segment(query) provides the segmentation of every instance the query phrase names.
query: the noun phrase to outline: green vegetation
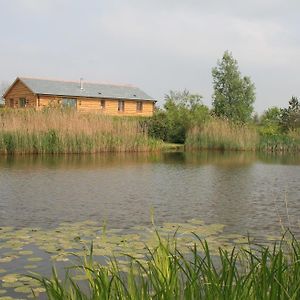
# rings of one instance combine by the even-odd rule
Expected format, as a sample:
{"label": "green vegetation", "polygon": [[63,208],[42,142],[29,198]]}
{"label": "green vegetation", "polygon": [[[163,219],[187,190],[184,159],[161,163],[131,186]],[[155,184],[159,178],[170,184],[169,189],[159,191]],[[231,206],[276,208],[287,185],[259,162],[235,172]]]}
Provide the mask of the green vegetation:
{"label": "green vegetation", "polygon": [[170,150],[177,149],[179,143],[189,149],[242,150],[277,152],[300,152],[300,104],[297,97],[292,97],[287,108],[272,107],[266,110],[260,118],[253,114],[253,106],[255,98],[255,87],[248,76],[242,76],[238,68],[238,64],[230,52],[225,51],[222,58],[212,70],[213,88],[212,102],[213,106],[211,110],[202,103],[202,96],[185,90],[181,91],[170,91],[165,97],[165,102],[163,108],[156,111],[151,118],[117,118],[93,114],[84,114],[52,108],[41,112],[1,109],[0,114],[0,153],[14,154],[19,153],[85,153],[139,151]]}
{"label": "green vegetation", "polygon": [[258,130],[260,134],[260,139],[259,150],[267,151],[271,151],[292,152],[300,151],[300,104],[298,98],[292,97],[289,103],[289,107],[281,109],[276,107],[269,108],[261,117],[260,122],[258,126]]}
{"label": "green vegetation", "polygon": [[236,123],[225,120],[214,118],[201,126],[195,127],[191,129],[188,133],[185,145],[187,149],[203,149],[226,150],[256,150],[259,143],[259,136],[256,129],[253,126],[241,124]]}
{"label": "green vegetation", "polygon": [[195,94],[191,94],[186,90],[179,92],[171,91],[165,98],[165,104],[163,109],[159,110],[150,118],[145,121],[150,136],[171,143],[184,143],[187,149],[243,150],[252,150],[272,152],[300,152],[300,104],[298,98],[292,97],[287,108],[270,107],[259,119],[257,115],[252,116],[255,97],[255,88],[249,77],[242,77],[237,62],[227,50],[212,72],[214,93],[213,94],[213,106],[211,110],[201,102],[202,96]]}
{"label": "green vegetation", "polygon": [[90,255],[83,258],[80,264],[73,267],[82,273],[83,284],[79,284],[68,271],[62,281],[54,268],[52,278],[33,276],[39,281],[46,291],[47,297],[52,300],[99,299],[228,299],[299,299],[300,295],[299,283],[300,277],[300,245],[294,237],[288,238],[284,237],[281,241],[270,246],[259,246],[250,242],[241,248],[234,248],[227,250],[220,247],[217,256],[211,253],[209,243],[198,238],[198,242],[191,246],[189,254],[185,256],[177,247],[175,238],[164,239],[157,233],[157,246],[152,249],[148,248],[146,261],[129,256],[125,269],[124,262],[112,259],[106,264],[97,263],[93,259],[93,247],[91,247]]}
{"label": "green vegetation", "polygon": [[93,114],[81,114],[71,110],[48,109],[43,111],[23,110],[15,110],[5,109],[0,112],[0,153],[9,154],[23,154],[34,153],[41,154],[48,153],[52,154],[61,153],[92,153],[114,151],[112,152],[133,151],[152,151],[160,149],[162,143],[149,137],[145,129],[140,126],[138,120],[130,118],[116,118]]}
{"label": "green vegetation", "polygon": [[183,143],[185,142],[188,131],[195,126],[201,125],[211,118],[208,107],[201,102],[202,96],[197,94],[192,94],[185,90],[183,92],[175,91],[170,91],[170,93],[165,96],[165,101],[164,108],[156,112],[152,118],[145,119],[144,121],[148,129],[149,135],[157,139],[161,139],[164,141],[172,143]]}
{"label": "green vegetation", "polygon": [[217,67],[212,69],[213,85],[214,90],[213,97],[213,111],[216,116],[228,119],[233,121],[245,123],[250,121],[253,110],[253,104],[255,100],[255,87],[248,76],[242,77],[238,69],[238,63],[228,51],[225,51],[221,61],[218,61]]}

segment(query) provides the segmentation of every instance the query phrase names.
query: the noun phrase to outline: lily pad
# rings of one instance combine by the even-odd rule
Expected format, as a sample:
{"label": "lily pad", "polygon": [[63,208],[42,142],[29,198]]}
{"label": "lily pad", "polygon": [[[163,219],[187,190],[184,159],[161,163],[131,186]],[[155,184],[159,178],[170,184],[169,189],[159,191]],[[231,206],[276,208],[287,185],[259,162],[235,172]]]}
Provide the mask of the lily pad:
{"label": "lily pad", "polygon": [[34,269],[38,267],[37,265],[25,265],[24,268],[27,269]]}
{"label": "lily pad", "polygon": [[74,280],[79,281],[83,280],[87,280],[87,276],[84,274],[78,274],[74,276],[72,276],[73,281]]}
{"label": "lily pad", "polygon": [[33,262],[38,262],[43,260],[43,258],[39,257],[31,257],[27,258],[28,261]]}
{"label": "lily pad", "polygon": [[0,263],[6,263],[10,262],[15,259],[19,257],[18,256],[12,255],[13,256],[8,256],[1,258],[0,259]]}
{"label": "lily pad", "polygon": [[25,293],[27,294],[32,292],[30,287],[26,286],[18,286],[20,287],[16,287],[14,290],[15,292],[20,293]]}
{"label": "lily pad", "polygon": [[12,283],[17,282],[20,276],[19,274],[8,274],[2,277],[1,278],[2,282],[7,283]]}
{"label": "lily pad", "polygon": [[22,255],[29,255],[33,254],[33,251],[27,250],[23,250],[25,251],[19,251],[19,254]]}

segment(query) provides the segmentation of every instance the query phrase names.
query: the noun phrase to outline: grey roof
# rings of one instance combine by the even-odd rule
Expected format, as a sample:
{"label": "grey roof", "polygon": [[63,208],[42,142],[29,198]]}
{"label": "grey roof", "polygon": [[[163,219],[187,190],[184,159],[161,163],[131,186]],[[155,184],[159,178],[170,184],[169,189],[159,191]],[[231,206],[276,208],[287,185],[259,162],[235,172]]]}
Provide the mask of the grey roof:
{"label": "grey roof", "polygon": [[21,77],[20,80],[33,92],[37,94],[54,95],[66,96],[79,97],[108,98],[119,99],[133,99],[154,101],[154,99],[136,87],[121,85],[103,84],[83,82],[83,89],[81,89],[79,81],[77,82],[60,81],[28,78]]}

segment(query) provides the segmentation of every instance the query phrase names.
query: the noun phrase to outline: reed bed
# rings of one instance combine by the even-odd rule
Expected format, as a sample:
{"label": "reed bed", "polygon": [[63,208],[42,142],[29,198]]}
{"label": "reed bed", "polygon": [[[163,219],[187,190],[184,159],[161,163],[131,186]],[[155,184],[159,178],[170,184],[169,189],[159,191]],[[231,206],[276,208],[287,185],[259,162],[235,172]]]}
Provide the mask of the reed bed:
{"label": "reed bed", "polygon": [[281,152],[285,153],[294,152],[299,152],[300,150],[300,136],[299,132],[294,131],[284,135],[283,134],[267,135],[263,135],[260,137],[260,141],[258,149],[262,151],[269,152]]}
{"label": "reed bed", "polygon": [[[300,244],[292,235],[289,239],[284,238],[271,246],[261,246],[249,243],[244,248],[228,250],[220,248],[217,256],[212,255],[208,243],[198,238],[198,242],[191,246],[189,255],[184,255],[176,248],[176,240],[164,240],[158,235],[158,245],[152,250],[148,249],[148,255],[146,260],[137,259],[129,256],[129,263],[126,270],[123,263],[112,258],[108,264],[100,264],[94,261],[92,247],[89,256],[82,258],[80,264],[68,269],[64,278],[60,278],[54,268],[52,277],[48,278],[37,275],[32,276],[39,281],[45,289],[47,298],[51,300],[100,299],[204,299],[212,300],[225,299],[231,300],[254,299],[300,299]],[[79,284],[70,274],[72,270],[79,270],[85,276],[85,282]]]}
{"label": "reed bed", "polygon": [[213,119],[206,123],[201,126],[195,127],[190,130],[187,135],[186,144],[186,149],[203,149],[226,150],[256,150],[257,146],[259,142],[259,136],[255,128],[245,125],[236,124],[232,122],[226,120],[218,119]]}
{"label": "reed bed", "polygon": [[259,129],[251,125],[236,124],[227,120],[217,119],[212,119],[212,120],[200,126],[192,128],[187,134],[186,145],[186,149],[202,149],[225,150],[254,151],[273,152],[290,152],[294,153],[300,151],[300,135],[299,131],[291,131],[286,134],[265,134],[259,133]]}
{"label": "reed bed", "polygon": [[0,154],[43,154],[48,153],[52,154],[65,153],[86,153],[136,151],[153,151],[159,149],[162,145],[157,141],[148,137],[146,129],[141,127],[137,119],[127,118],[111,117],[93,113],[85,114],[70,110],[52,109],[42,111],[26,110],[14,110],[4,109],[0,111]]}

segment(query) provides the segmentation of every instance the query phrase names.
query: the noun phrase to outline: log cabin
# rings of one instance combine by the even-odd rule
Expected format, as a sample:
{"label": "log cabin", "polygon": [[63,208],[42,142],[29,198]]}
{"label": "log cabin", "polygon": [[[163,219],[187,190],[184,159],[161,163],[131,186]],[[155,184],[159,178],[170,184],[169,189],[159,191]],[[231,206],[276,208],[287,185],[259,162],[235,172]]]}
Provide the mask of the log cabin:
{"label": "log cabin", "polygon": [[152,116],[155,108],[155,100],[137,87],[122,85],[105,84],[82,82],[84,81],[77,82],[39,79],[18,77],[3,95],[6,107],[15,108],[29,108],[39,110],[48,107],[65,107],[72,108],[80,112],[95,112],[108,115],[129,116]]}

